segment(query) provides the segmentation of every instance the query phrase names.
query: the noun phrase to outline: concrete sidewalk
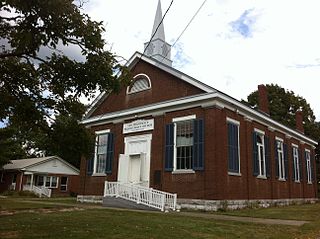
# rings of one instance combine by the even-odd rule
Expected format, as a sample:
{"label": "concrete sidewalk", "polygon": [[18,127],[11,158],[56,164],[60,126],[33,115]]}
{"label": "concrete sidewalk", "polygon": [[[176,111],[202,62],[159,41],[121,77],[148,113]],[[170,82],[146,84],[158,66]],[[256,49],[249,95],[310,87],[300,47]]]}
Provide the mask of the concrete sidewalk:
{"label": "concrete sidewalk", "polygon": [[264,218],[246,217],[237,216],[221,215],[214,214],[208,213],[188,212],[180,212],[176,215],[204,218],[216,220],[239,221],[239,222],[256,223],[264,224],[279,225],[300,226],[310,222],[306,221],[288,220],[278,219],[268,219]]}

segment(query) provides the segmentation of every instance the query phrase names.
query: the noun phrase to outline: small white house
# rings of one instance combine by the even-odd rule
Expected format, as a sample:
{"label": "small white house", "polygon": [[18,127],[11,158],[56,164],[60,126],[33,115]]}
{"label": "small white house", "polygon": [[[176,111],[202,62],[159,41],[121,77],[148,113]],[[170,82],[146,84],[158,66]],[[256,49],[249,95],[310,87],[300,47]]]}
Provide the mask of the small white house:
{"label": "small white house", "polygon": [[4,165],[1,171],[0,178],[0,193],[7,190],[24,191],[33,191],[41,196],[44,195],[48,197],[52,195],[67,195],[78,192],[79,178],[79,169],[78,169],[64,160],[57,156],[51,156],[47,157],[13,160],[8,164]]}

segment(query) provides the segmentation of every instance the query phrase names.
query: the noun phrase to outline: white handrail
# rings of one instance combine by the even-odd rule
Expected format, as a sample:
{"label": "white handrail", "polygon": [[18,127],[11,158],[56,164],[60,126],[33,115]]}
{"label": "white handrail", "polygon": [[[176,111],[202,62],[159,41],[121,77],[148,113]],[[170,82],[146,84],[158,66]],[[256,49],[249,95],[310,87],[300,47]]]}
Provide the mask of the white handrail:
{"label": "white handrail", "polygon": [[171,208],[169,209],[176,210],[176,205],[177,195],[175,194],[169,193],[138,185],[130,184],[126,184],[118,182],[111,182],[105,181],[104,196],[113,196],[118,197],[141,204],[164,211],[166,207]]}
{"label": "white handrail", "polygon": [[23,188],[24,191],[31,191],[38,195],[40,196],[38,197],[42,197],[42,195],[43,195],[50,198],[52,193],[52,190],[48,188],[41,186],[43,187],[39,187],[32,185],[24,185]]}

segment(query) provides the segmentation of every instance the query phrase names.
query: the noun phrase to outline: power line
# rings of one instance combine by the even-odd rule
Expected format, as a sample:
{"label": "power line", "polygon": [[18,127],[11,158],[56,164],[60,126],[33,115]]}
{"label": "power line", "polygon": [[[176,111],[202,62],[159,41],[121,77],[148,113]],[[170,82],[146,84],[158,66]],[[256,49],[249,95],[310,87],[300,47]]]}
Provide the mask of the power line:
{"label": "power line", "polygon": [[[181,37],[190,25],[194,19],[200,11],[206,2],[208,0],[204,0],[200,7],[198,9],[192,17],[188,23],[179,36],[176,40],[172,45],[171,47],[173,48],[175,44],[179,41]],[[168,50],[165,56],[164,56],[162,61],[166,58],[168,53],[170,52]]]}
{"label": "power line", "polygon": [[151,42],[153,39],[153,38],[157,32],[158,30],[158,29],[163,22],[163,21],[172,5],[174,1],[175,0],[172,0],[170,4],[162,18],[156,29],[152,35],[148,43],[143,52],[138,61],[139,62],[144,55]]}

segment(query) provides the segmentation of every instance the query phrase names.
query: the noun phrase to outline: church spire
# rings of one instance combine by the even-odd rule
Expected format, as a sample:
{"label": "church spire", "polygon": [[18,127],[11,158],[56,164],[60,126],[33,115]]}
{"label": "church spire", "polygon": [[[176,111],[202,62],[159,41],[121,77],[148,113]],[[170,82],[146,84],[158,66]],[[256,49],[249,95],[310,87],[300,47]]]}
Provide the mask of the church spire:
{"label": "church spire", "polygon": [[161,62],[170,66],[172,65],[171,56],[171,45],[166,42],[165,39],[164,25],[162,21],[162,15],[161,2],[162,1],[158,0],[158,4],[154,21],[154,23],[151,36],[153,36],[152,41],[151,39],[150,45],[148,41],[144,44],[146,55],[154,58]]}

